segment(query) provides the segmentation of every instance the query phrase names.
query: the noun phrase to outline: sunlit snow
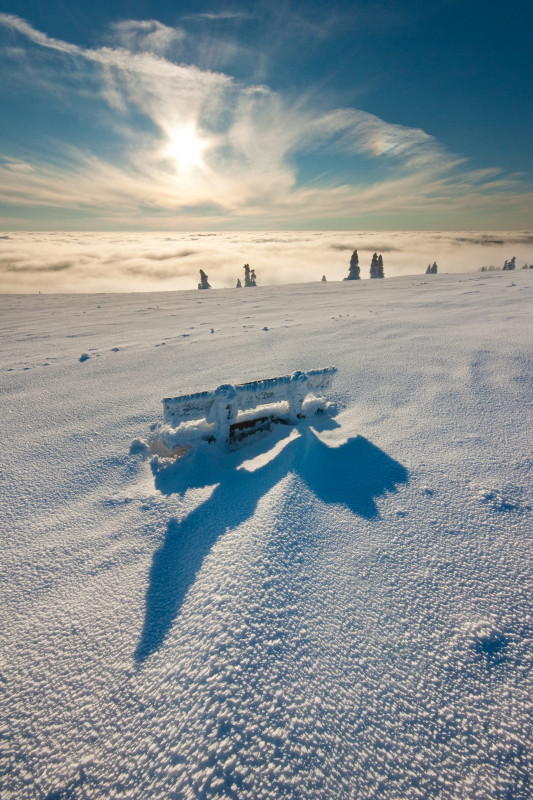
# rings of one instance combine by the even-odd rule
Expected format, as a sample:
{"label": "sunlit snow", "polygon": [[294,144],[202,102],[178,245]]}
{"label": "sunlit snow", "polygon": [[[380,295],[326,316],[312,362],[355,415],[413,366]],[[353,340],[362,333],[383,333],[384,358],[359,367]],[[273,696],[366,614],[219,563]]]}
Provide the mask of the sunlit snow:
{"label": "sunlit snow", "polygon": [[[527,799],[531,793],[533,692],[531,334],[533,270],[478,273],[155,294],[2,296],[1,303],[2,540],[0,685],[3,711],[2,800],[217,798],[414,799]],[[151,460],[140,444],[151,441],[163,419],[162,398],[332,365],[339,369],[328,397],[339,413],[309,416],[295,427],[280,426],[234,450],[199,442],[178,461]]]}

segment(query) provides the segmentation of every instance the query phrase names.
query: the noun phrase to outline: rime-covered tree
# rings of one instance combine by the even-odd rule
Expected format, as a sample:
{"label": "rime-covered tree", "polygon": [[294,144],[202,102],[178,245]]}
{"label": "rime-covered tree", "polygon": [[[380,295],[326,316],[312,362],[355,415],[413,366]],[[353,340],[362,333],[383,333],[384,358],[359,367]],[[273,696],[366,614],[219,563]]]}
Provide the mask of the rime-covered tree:
{"label": "rime-covered tree", "polygon": [[244,267],[245,276],[244,279],[244,287],[249,287],[256,286],[256,279],[255,270],[251,270],[249,264],[245,264]]}
{"label": "rime-covered tree", "polygon": [[372,257],[370,268],[370,278],[384,278],[383,258],[381,254],[374,253]]}
{"label": "rime-covered tree", "polygon": [[350,259],[349,270],[348,276],[343,280],[356,280],[360,279],[360,271],[358,255],[357,250],[354,250]]}
{"label": "rime-covered tree", "polygon": [[244,287],[253,287],[257,286],[257,279],[256,274],[254,269],[250,269],[249,264],[244,264],[244,271],[245,274],[244,279]]}
{"label": "rime-covered tree", "polygon": [[242,284],[240,278],[238,278],[236,286],[236,288],[242,288]]}
{"label": "rime-covered tree", "polygon": [[208,277],[205,272],[201,269],[200,270],[200,282],[198,285],[198,289],[201,290],[206,289],[210,289],[211,287],[208,281]]}

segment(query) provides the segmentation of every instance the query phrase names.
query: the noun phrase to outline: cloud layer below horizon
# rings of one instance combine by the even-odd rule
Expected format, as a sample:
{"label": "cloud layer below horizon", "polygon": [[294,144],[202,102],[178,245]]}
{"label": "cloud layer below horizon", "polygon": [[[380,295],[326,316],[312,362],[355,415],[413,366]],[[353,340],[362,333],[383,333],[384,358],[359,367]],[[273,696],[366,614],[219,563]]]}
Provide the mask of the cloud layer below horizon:
{"label": "cloud layer below horizon", "polygon": [[205,269],[213,288],[234,287],[239,276],[242,280],[244,263],[249,263],[257,272],[259,285],[282,284],[317,281],[325,274],[328,280],[342,280],[347,274],[352,249],[358,250],[362,278],[368,278],[371,256],[374,250],[383,254],[386,276],[424,274],[427,264],[437,260],[440,272],[471,272],[490,265],[500,266],[515,255],[518,269],[524,262],[533,263],[533,232],[501,232],[492,234],[471,232],[292,232],[163,234],[143,233],[11,233],[0,236],[0,293],[169,291],[195,289],[199,279],[199,269]]}
{"label": "cloud layer below horizon", "polygon": [[[42,94],[51,116],[65,108],[81,130],[44,138],[41,151],[20,144],[0,157],[0,202],[4,229],[28,228],[198,230],[381,227],[491,227],[504,220],[511,226],[526,227],[533,196],[520,175],[504,175],[495,165],[471,171],[465,158],[451,153],[424,131],[388,122],[357,108],[330,108],[314,93],[293,99],[260,83],[245,84],[225,72],[202,69],[192,63],[195,38],[182,28],[170,28],[155,20],[124,20],[110,28],[105,44],[89,49],[45,35],[19,17],[0,13],[0,29],[8,41],[2,57],[5,74],[17,86]],[[92,138],[83,136],[83,124],[92,128]]]}

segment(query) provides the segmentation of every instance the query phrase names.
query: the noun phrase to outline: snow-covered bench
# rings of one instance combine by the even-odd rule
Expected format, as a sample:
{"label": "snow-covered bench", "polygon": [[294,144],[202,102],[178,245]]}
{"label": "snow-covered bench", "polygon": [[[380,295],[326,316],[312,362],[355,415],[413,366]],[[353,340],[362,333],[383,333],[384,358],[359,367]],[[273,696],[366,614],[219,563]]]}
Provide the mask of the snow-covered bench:
{"label": "snow-covered bench", "polygon": [[[296,424],[303,415],[302,407],[309,393],[318,398],[313,407],[315,411],[325,408],[324,392],[329,389],[337,370],[335,366],[304,372],[297,371],[292,375],[262,380],[236,385],[222,385],[215,390],[163,399],[164,422],[173,428],[193,420],[205,420],[212,428],[209,437],[223,443],[228,443],[275,421]],[[250,414],[251,409],[256,413]]]}

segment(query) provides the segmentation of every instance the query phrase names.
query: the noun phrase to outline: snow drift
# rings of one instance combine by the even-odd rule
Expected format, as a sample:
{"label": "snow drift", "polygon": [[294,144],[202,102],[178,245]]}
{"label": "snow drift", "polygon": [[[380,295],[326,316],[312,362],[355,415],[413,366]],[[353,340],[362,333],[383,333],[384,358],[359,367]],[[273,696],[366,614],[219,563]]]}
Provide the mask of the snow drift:
{"label": "snow drift", "polygon": [[[524,800],[531,795],[533,679],[531,473],[531,305],[533,274],[527,271],[316,284],[179,294],[3,297],[0,346],[2,375],[2,575],[0,687],[4,714],[3,798],[255,798],[511,798]],[[131,442],[147,441],[161,419],[161,398],[329,364],[339,366],[332,394],[340,412],[334,419],[322,414],[256,437],[245,446],[224,451],[205,442],[184,460],[147,459]]]}

